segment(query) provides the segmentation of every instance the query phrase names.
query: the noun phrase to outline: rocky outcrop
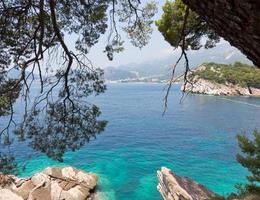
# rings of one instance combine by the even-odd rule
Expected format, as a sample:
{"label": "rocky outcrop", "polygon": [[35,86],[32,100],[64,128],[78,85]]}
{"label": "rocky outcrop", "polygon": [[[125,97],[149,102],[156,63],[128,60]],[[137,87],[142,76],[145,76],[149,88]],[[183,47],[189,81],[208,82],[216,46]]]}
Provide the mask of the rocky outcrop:
{"label": "rocky outcrop", "polygon": [[159,182],[157,188],[161,194],[164,200],[201,200],[218,199],[222,199],[218,195],[209,190],[203,186],[193,181],[186,177],[180,177],[175,174],[170,170],[168,168],[162,167],[160,171],[157,171],[157,174]]}
{"label": "rocky outcrop", "polygon": [[[260,96],[260,88],[255,88],[251,86],[243,87],[237,83],[243,82],[243,85],[247,85],[247,82],[253,81],[249,78],[252,77],[252,73],[257,75],[260,71],[256,71],[248,65],[244,65],[240,63],[244,69],[240,69],[236,66],[236,63],[232,65],[228,65],[212,63],[206,63],[199,66],[188,74],[187,78],[188,80],[185,86],[183,82],[181,89],[182,91],[195,93],[202,94],[215,95],[238,96]],[[229,73],[234,73],[238,71],[238,72],[234,77],[230,77]],[[254,85],[258,85],[257,84],[259,80],[255,80]],[[239,82],[237,77],[244,78]],[[219,78],[223,78],[220,81]],[[243,71],[247,70],[247,72]],[[238,84],[231,84],[236,83]]]}
{"label": "rocky outcrop", "polygon": [[[14,176],[5,176],[6,178],[1,178],[9,181],[8,185],[0,183],[0,200],[64,200],[82,200],[91,199],[95,188],[97,183],[97,178],[95,174],[87,173],[77,169],[71,167],[57,168],[52,168],[48,167],[43,171],[34,175],[30,178],[18,178]],[[10,184],[9,180],[13,180]]]}
{"label": "rocky outcrop", "polygon": [[[256,88],[248,88],[240,87],[239,85],[227,84],[222,84],[214,83],[212,82],[201,78],[195,77],[192,82],[193,83],[187,83],[185,89],[186,92],[198,93],[199,94],[218,95],[237,96],[260,96],[260,89]],[[181,87],[182,91],[184,90],[184,86]]]}
{"label": "rocky outcrop", "polygon": [[242,51],[256,66],[260,68],[260,11],[259,13],[260,5],[260,0],[196,0],[182,0],[186,4],[211,26],[220,36],[229,41],[231,45],[236,47]]}

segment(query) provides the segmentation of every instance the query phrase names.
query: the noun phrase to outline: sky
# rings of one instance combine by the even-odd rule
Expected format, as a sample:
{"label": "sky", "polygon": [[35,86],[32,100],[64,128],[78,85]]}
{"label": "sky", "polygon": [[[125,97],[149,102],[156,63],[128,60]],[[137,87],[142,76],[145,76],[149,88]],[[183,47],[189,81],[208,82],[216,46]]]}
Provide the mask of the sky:
{"label": "sky", "polygon": [[[141,49],[133,46],[129,41],[127,37],[126,33],[122,32],[121,36],[124,41],[124,51],[119,53],[115,53],[113,61],[109,61],[105,53],[103,53],[106,43],[107,35],[102,36],[98,44],[91,48],[90,52],[88,56],[91,60],[94,66],[98,67],[103,68],[110,66],[116,66],[123,65],[131,63],[140,63],[154,59],[158,59],[166,57],[173,53],[173,48],[166,42],[161,34],[157,29],[155,25],[153,25],[153,32],[151,38],[149,42],[146,46]],[[166,0],[157,0],[158,11],[154,17],[154,19],[159,19],[162,13],[162,7]]]}
{"label": "sky", "polygon": [[[154,23],[153,26],[153,32],[150,40],[147,45],[140,49],[132,45],[125,32],[121,31],[120,32],[121,37],[124,42],[124,51],[119,53],[114,53],[114,58],[111,62],[105,53],[103,52],[107,43],[108,33],[101,36],[98,43],[92,47],[87,55],[90,60],[95,68],[117,67],[119,66],[133,64],[140,64],[150,62],[154,62],[160,60],[168,59],[171,55],[176,58],[175,54],[179,55],[181,51],[175,50],[171,47],[169,43],[165,41],[161,33],[157,29]],[[75,42],[77,38],[77,35],[65,35],[65,42],[69,48],[74,51],[75,49]],[[157,5],[158,10],[153,19],[156,20],[160,19],[163,12],[161,7],[165,4],[166,0],[155,0]],[[55,56],[55,62],[51,62],[54,60],[48,59],[43,62],[53,70],[46,72],[42,72],[45,74],[49,73],[53,73],[53,71],[56,67],[55,66],[61,61]],[[228,43],[223,40],[218,44],[223,43]],[[148,2],[152,0],[145,0],[141,2]]]}
{"label": "sky", "polygon": [[[168,42],[165,41],[161,33],[157,29],[157,28],[153,23],[153,32],[150,40],[148,44],[141,49],[133,46],[128,38],[126,33],[122,31],[119,33],[124,41],[124,51],[119,53],[114,53],[114,58],[111,62],[105,53],[103,52],[107,43],[107,39],[108,35],[107,33],[100,37],[99,42],[94,46],[90,50],[88,57],[91,61],[94,67],[102,68],[111,67],[109,66],[117,67],[123,65],[127,65],[133,63],[144,63],[148,61],[151,62],[154,60],[160,60],[169,57],[170,55],[179,54],[179,51],[173,50],[173,47],[170,46]],[[163,12],[162,7],[166,0],[157,0],[157,5],[158,11],[154,17],[154,20],[159,20]],[[76,37],[75,35],[73,36],[65,36],[65,40],[70,48],[74,48]],[[229,43],[226,41],[222,40],[218,45],[222,43]]]}

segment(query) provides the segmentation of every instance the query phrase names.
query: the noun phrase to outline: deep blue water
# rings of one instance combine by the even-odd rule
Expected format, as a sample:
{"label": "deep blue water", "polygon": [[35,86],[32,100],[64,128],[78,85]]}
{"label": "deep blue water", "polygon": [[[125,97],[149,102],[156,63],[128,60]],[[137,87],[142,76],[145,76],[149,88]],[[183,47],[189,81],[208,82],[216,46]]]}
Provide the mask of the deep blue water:
{"label": "deep blue water", "polygon": [[28,176],[51,165],[71,165],[87,171],[91,171],[99,175],[99,189],[102,195],[106,196],[108,200],[158,200],[162,199],[156,188],[157,182],[156,171],[162,166],[168,167],[178,174],[187,176],[205,185],[214,191],[222,195],[235,191],[234,185],[245,181],[247,171],[236,162],[235,157],[239,150],[236,140],[236,133],[249,132],[256,128],[260,128],[260,99],[243,97],[233,97],[228,98],[191,94],[185,98],[183,103],[179,103],[181,95],[179,86],[174,86],[170,95],[169,104],[166,114],[162,116],[163,109],[164,85],[160,84],[135,84],[109,84],[106,93],[92,99],[101,109],[103,113],[102,118],[109,121],[106,130],[94,140],[79,151],[72,153],[67,153],[63,164],[58,163],[49,159],[42,155],[35,156],[28,160],[27,155],[32,151],[22,146],[16,146],[15,149],[20,156],[21,163],[28,162],[25,171],[21,172],[21,176]]}

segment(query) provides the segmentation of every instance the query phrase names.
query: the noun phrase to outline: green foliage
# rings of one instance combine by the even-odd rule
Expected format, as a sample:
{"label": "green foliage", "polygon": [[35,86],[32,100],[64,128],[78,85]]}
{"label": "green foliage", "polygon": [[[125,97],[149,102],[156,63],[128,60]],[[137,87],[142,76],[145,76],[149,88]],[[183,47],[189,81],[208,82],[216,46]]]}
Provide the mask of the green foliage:
{"label": "green foliage", "polygon": [[[156,2],[152,1],[144,6],[142,10],[142,14],[137,16],[137,20],[134,18],[129,18],[129,17],[133,11],[133,9],[129,9],[129,1],[122,1],[122,9],[120,9],[118,13],[119,17],[119,21],[125,21],[125,19],[128,19],[128,23],[133,25],[124,27],[123,29],[128,35],[133,45],[140,48],[146,45],[148,42],[150,38],[151,32],[152,34],[152,29],[151,24],[152,26],[153,22],[152,18],[157,9],[156,6]],[[137,7],[138,5],[137,1],[132,1],[135,5],[132,4],[132,6]]]}
{"label": "green foliage", "polygon": [[[11,79],[7,79],[3,77],[2,76],[2,80],[0,77],[1,82],[0,80],[0,117],[3,116],[10,114],[10,113],[12,109],[12,103],[14,103],[17,98],[18,98],[20,90],[20,85],[19,85],[14,89],[12,91],[12,87],[15,83],[15,80]],[[6,91],[8,92],[5,92]]]}
{"label": "green foliage", "polygon": [[237,137],[239,145],[240,149],[241,147],[242,154],[238,154],[237,156],[237,160],[243,167],[247,168],[250,173],[251,173],[247,178],[249,182],[249,183],[244,186],[239,184],[238,188],[240,192],[241,195],[249,193],[256,194],[260,194],[260,131],[256,130],[253,133],[254,138],[251,140],[244,135],[238,135]]}
{"label": "green foliage", "polygon": [[217,83],[222,84],[228,84],[228,83],[240,85],[242,87],[249,87],[260,88],[260,70],[253,66],[252,66],[238,62],[236,62],[236,63],[228,65],[224,64],[208,63],[202,65],[206,68],[204,69],[200,69],[193,72],[190,76],[190,78],[197,76],[204,79]]}
{"label": "green foliage", "polygon": [[[98,95],[106,90],[103,78],[103,71],[93,66],[87,56],[90,49],[98,42],[101,35],[108,33],[107,42],[104,46],[104,51],[111,61],[114,54],[123,50],[123,44],[118,29],[119,25],[128,35],[133,45],[139,47],[146,45],[151,33],[152,18],[156,11],[155,3],[151,2],[144,5],[138,0],[72,0],[68,1],[60,0],[5,0],[0,2],[0,116],[5,116],[4,123],[1,122],[0,139],[1,148],[0,153],[6,151],[7,147],[12,144],[14,134],[9,134],[14,130],[19,139],[26,142],[32,148],[45,154],[54,159],[61,161],[64,153],[68,150],[77,150],[105,129],[106,121],[98,119],[101,113],[98,107],[90,103],[88,97]],[[13,118],[15,111],[12,106],[18,98],[23,99],[24,113],[18,113],[24,117],[20,122]],[[40,83],[40,90],[31,95],[30,87],[35,84]],[[19,74],[15,77],[8,76],[11,70],[16,70]],[[15,160],[0,156],[0,162],[7,162]],[[76,39],[68,42],[67,38],[72,37]]]}
{"label": "green foliage", "polygon": [[[182,38],[182,33],[185,13],[186,5],[180,0],[171,1],[167,0],[163,8],[163,13],[160,19],[156,21],[156,25],[158,29],[162,34],[167,42],[169,42],[172,46],[176,48],[180,46]],[[207,38],[207,39],[204,45],[205,48],[210,48],[214,46],[220,39],[213,29],[210,28],[205,21],[200,18],[195,12],[190,11],[188,16],[186,25],[184,33],[185,37],[185,49],[189,49],[196,50],[200,49],[202,46],[201,41],[202,43],[202,38]]]}
{"label": "green foliage", "polygon": [[34,108],[26,119],[24,123],[19,126],[14,132],[18,137],[22,141],[26,140],[28,142],[29,146],[36,150],[44,153],[51,158],[62,162],[64,153],[69,150],[73,151],[77,150],[97,135],[103,131],[107,123],[105,120],[97,120],[101,113],[101,112],[97,106],[91,105],[84,101],[84,97],[93,94],[97,95],[105,90],[106,88],[102,81],[95,81],[97,77],[101,76],[102,72],[98,70],[90,76],[87,71],[79,70],[74,70],[72,74],[70,74],[70,81],[74,89],[70,90],[71,99],[67,101],[59,100],[65,98],[66,98],[66,91],[61,90],[56,101],[48,103],[43,109],[42,105],[36,106]]}
{"label": "green foliage", "polygon": [[13,174],[17,174],[18,172],[17,164],[15,162],[15,158],[14,156],[9,154],[3,153],[0,152],[0,172],[4,174],[8,174],[12,173]]}

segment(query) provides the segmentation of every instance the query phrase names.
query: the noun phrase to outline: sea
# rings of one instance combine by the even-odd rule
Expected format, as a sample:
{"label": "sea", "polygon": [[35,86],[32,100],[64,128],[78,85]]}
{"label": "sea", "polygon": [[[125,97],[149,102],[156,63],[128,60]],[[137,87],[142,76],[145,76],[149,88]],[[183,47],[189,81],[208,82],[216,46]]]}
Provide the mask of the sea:
{"label": "sea", "polygon": [[[157,189],[157,171],[163,166],[169,168],[178,175],[187,176],[212,190],[220,195],[227,195],[236,191],[235,184],[244,183],[249,172],[236,161],[236,156],[240,151],[236,138],[237,134],[243,134],[250,135],[254,129],[260,129],[260,98],[250,97],[235,97],[213,96],[194,94],[189,94],[182,97],[179,85],[174,85],[169,95],[167,111],[163,114],[164,108],[165,84],[147,83],[112,83],[107,85],[107,92],[89,100],[100,108],[102,112],[101,118],[109,121],[106,129],[77,152],[66,152],[63,164],[50,159],[43,154],[35,153],[28,147],[18,144],[11,148],[17,153],[20,169],[19,176],[26,177],[40,171],[49,166],[72,166],[98,175],[97,196],[103,199],[112,200],[163,200]],[[19,117],[19,111],[15,116]]]}

